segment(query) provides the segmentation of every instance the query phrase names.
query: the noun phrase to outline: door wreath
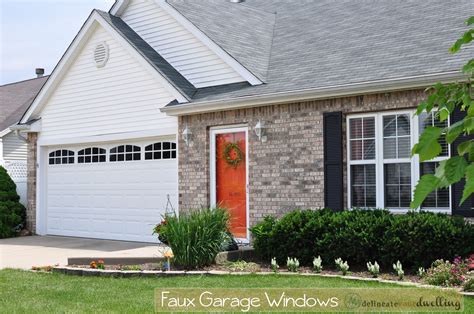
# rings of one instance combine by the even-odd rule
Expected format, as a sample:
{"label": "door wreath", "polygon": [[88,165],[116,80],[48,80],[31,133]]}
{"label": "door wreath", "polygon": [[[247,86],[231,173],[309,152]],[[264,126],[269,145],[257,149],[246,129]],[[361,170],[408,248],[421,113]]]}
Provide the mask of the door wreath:
{"label": "door wreath", "polygon": [[226,143],[224,149],[223,156],[227,164],[234,168],[236,168],[243,160],[244,156],[242,151],[238,145],[237,143]]}

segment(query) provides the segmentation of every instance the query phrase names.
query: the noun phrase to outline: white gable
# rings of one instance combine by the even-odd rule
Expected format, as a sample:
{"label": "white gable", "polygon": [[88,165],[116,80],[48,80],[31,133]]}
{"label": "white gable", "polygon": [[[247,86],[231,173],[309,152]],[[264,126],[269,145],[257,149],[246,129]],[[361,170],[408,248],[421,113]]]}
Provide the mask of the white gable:
{"label": "white gable", "polygon": [[189,81],[198,88],[241,82],[246,81],[239,73],[225,62],[221,58],[181,24],[170,14],[161,7],[153,0],[131,0],[120,17],[151,46],[157,51],[177,70]]}
{"label": "white gable", "polygon": [[[97,25],[95,29],[46,102],[41,114],[42,128],[41,136],[42,140],[47,139],[70,138],[143,131],[152,131],[157,135],[173,134],[177,130],[177,119],[160,113],[159,109],[176,98],[164,87],[131,55],[129,51],[101,26]],[[106,42],[109,52],[109,57],[104,67],[97,67],[94,58],[94,52],[98,44]]]}

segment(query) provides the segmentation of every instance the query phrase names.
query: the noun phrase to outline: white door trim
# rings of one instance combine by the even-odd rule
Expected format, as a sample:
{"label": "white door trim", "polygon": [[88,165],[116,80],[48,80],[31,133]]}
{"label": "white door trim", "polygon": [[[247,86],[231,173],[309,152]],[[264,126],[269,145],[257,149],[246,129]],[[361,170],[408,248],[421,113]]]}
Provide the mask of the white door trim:
{"label": "white door trim", "polygon": [[246,145],[245,150],[246,176],[246,220],[247,238],[237,238],[236,240],[246,243],[249,243],[250,238],[249,235],[249,230],[250,225],[249,220],[249,153],[249,141],[248,143],[249,135],[249,130],[248,126],[237,125],[239,126],[233,126],[215,127],[210,129],[210,197],[210,203],[211,207],[215,207],[217,205],[216,196],[216,154],[215,139],[216,135],[220,134],[240,132],[245,132]]}

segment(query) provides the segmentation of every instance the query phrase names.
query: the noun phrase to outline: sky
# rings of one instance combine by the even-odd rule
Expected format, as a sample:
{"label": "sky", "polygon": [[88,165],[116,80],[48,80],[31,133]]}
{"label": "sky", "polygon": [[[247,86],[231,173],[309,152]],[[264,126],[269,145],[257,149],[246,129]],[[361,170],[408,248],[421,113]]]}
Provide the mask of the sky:
{"label": "sky", "polygon": [[115,0],[0,0],[0,85],[36,77],[35,68],[45,68],[45,74],[50,74],[53,69],[93,9],[108,11]]}

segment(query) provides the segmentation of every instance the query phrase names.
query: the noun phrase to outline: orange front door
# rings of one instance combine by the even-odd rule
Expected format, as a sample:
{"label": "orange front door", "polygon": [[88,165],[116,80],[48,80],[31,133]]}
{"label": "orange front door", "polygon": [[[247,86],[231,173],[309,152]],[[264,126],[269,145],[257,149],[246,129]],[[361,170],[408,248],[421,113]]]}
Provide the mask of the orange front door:
{"label": "orange front door", "polygon": [[247,175],[246,170],[246,164],[247,160],[246,151],[246,132],[230,132],[215,135],[215,143],[216,191],[216,204],[229,210],[230,214],[230,230],[235,238],[247,238],[247,211],[246,182]]}

